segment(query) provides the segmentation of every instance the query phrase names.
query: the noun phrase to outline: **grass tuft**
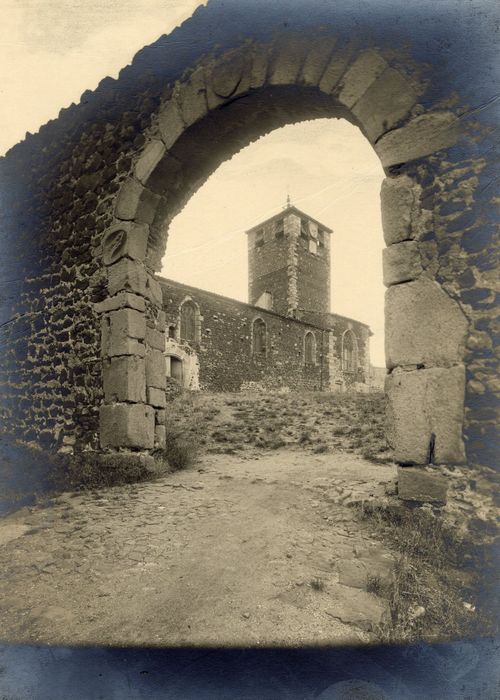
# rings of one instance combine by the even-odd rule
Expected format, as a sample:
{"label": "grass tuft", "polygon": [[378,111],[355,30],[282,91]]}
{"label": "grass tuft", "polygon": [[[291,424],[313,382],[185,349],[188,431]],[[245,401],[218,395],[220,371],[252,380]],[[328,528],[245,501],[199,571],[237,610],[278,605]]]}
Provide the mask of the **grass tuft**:
{"label": "grass tuft", "polygon": [[184,433],[178,430],[171,428],[167,428],[166,433],[166,443],[165,447],[156,449],[153,454],[156,459],[168,465],[171,471],[177,471],[185,469],[194,464],[198,451],[198,444],[193,434],[188,436]]}
{"label": "grass tuft", "polygon": [[164,469],[161,464],[153,464],[143,459],[138,454],[130,453],[107,453],[85,452],[57,460],[53,475],[53,487],[56,492],[71,490],[88,490],[118,486],[147,480],[160,476]]}
{"label": "grass tuft", "polygon": [[378,636],[382,642],[410,642],[423,638],[430,641],[446,639],[471,637],[485,631],[485,620],[470,609],[475,609],[475,581],[473,575],[464,569],[463,564],[467,544],[442,517],[425,508],[409,508],[403,505],[379,506],[365,502],[358,507],[361,519],[397,552],[393,580],[384,586],[375,576],[367,580],[367,590],[377,595],[382,595],[389,600],[390,619],[378,628]]}
{"label": "grass tuft", "polygon": [[320,592],[324,590],[325,586],[324,581],[320,578],[315,578],[310,581],[310,587],[314,590]]}

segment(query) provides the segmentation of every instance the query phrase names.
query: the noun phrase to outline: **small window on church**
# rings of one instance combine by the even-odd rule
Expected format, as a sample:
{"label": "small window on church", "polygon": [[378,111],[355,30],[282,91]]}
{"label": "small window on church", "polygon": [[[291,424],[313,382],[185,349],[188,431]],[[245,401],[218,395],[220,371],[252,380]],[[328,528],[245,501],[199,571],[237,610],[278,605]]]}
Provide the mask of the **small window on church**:
{"label": "small window on church", "polygon": [[307,223],[305,220],[301,219],[300,224],[300,235],[302,239],[308,240],[309,237],[309,233],[307,227]]}
{"label": "small window on church", "polygon": [[309,242],[309,252],[316,254],[317,252],[317,241],[313,239],[310,239]]}
{"label": "small window on church", "polygon": [[262,230],[259,230],[256,234],[255,247],[258,248],[263,246],[264,244],[264,234]]}
{"label": "small window on church", "polygon": [[194,301],[188,300],[182,304],[180,322],[180,336],[181,340],[190,341],[197,341],[197,331],[198,311]]}
{"label": "small window on church", "polygon": [[173,339],[174,337],[175,339],[175,325],[170,324],[168,328],[168,337]]}
{"label": "small window on church", "polygon": [[262,319],[258,318],[253,322],[253,355],[266,355],[266,334],[267,336],[266,325]]}
{"label": "small window on church", "polygon": [[342,340],[342,369],[347,372],[354,372],[357,370],[358,362],[357,343],[354,334],[350,329],[344,333]]}
{"label": "small window on church", "polygon": [[316,342],[314,334],[311,332],[307,332],[304,339],[304,361],[306,365],[312,365],[316,364]]}
{"label": "small window on church", "polygon": [[273,297],[271,292],[265,291],[260,296],[254,305],[268,310],[271,310],[273,306]]}
{"label": "small window on church", "polygon": [[275,222],[275,238],[279,240],[284,238],[284,221],[281,219]]}

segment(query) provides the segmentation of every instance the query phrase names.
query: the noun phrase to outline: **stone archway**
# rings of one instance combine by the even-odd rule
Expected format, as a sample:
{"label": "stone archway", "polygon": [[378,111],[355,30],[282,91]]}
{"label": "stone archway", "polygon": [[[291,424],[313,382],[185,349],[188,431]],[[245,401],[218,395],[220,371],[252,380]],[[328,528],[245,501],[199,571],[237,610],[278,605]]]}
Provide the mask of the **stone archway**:
{"label": "stone archway", "polygon": [[[425,87],[416,73],[410,79],[379,51],[372,49],[356,50],[351,44],[338,49],[335,37],[298,37],[284,35],[267,44],[249,43],[218,56],[208,56],[190,68],[189,77],[176,83],[163,99],[152,127],[144,135],[146,143],[116,197],[114,211],[115,222],[103,240],[103,256],[115,244],[116,228],[122,226],[124,244],[107,269],[113,293],[128,292],[147,299],[144,315],[157,320],[143,323],[146,359],[129,355],[128,363],[145,362],[147,403],[105,403],[101,410],[102,426],[113,425],[111,446],[119,447],[141,415],[144,437],[129,446],[147,448],[154,442],[154,411],[163,415],[164,402],[155,380],[157,370],[149,369],[160,357],[157,346],[149,344],[153,335],[158,345],[163,328],[154,273],[165,251],[168,224],[218,164],[267,131],[290,122],[319,117],[346,118],[358,125],[376,150],[388,175],[382,189],[383,224],[387,246],[384,256],[384,280],[388,288],[386,304],[389,417],[389,435],[398,461],[409,464],[427,464],[432,441],[435,462],[464,462],[462,426],[465,382],[464,352],[468,321],[458,303],[436,281],[432,266],[437,260],[423,241],[432,234],[433,211],[425,206],[422,185],[410,164],[416,161],[424,170],[432,153],[452,147],[461,136],[456,117],[451,111],[423,111],[418,101]],[[132,344],[136,338],[135,324],[127,320],[120,328]],[[111,354],[109,362],[126,384],[127,374]],[[126,318],[123,310],[110,310],[105,316]],[[137,255],[134,247],[140,238],[144,255]],[[447,410],[443,411],[439,397],[446,396]],[[113,283],[119,276],[121,288]],[[421,420],[416,426],[415,413]]]}
{"label": "stone archway", "polygon": [[[358,42],[338,8],[294,9],[293,31],[283,26],[279,10],[267,8],[250,23],[256,9],[224,9],[224,26],[218,30],[223,3],[212,2],[172,35],[142,53],[117,81],[105,80],[94,95],[87,92],[80,106],[62,112],[59,119],[12,151],[2,164],[2,182],[7,183],[2,231],[11,242],[13,270],[26,281],[13,306],[1,376],[9,378],[1,417],[25,439],[40,441],[44,446],[147,450],[162,442],[161,422],[165,406],[165,323],[160,286],[155,278],[165,249],[169,222],[220,163],[259,136],[287,123],[318,117],[345,118],[358,125],[379,156],[386,173],[381,198],[386,249],[383,260],[386,300],[389,435],[397,460],[406,465],[465,461],[464,437],[470,461],[492,460],[485,445],[494,423],[492,400],[498,388],[492,363],[494,274],[487,250],[492,241],[494,200],[481,179],[490,172],[480,149],[488,142],[488,126],[475,123],[477,114],[465,101],[434,86],[443,84],[440,65],[425,66],[397,47],[388,28],[385,40],[370,34]],[[180,45],[193,45],[193,36],[205,37],[196,50],[179,50]],[[214,35],[221,35],[221,44],[213,50]]]}

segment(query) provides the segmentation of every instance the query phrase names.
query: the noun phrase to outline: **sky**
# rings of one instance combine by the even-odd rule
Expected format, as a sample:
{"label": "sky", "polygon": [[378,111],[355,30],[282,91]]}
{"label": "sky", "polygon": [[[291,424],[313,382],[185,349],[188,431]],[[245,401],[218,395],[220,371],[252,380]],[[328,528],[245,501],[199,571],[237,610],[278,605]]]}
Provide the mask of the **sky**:
{"label": "sky", "polygon": [[[332,287],[331,310],[369,324],[374,334],[371,340],[371,356],[373,365],[384,366],[383,333],[382,237],[379,192],[384,173],[377,156],[357,128],[344,121],[322,119],[277,129],[246,148],[221,165],[193,197],[171,225],[162,275],[247,302],[247,259],[245,230],[283,209],[288,191],[293,204],[332,229]],[[60,109],[78,101],[85,89],[93,90],[105,76],[115,77],[140,49],[180,24],[202,3],[193,0],[2,0],[2,25],[0,31],[0,155],[24,137],[26,132],[36,132],[42,124],[57,116]]]}

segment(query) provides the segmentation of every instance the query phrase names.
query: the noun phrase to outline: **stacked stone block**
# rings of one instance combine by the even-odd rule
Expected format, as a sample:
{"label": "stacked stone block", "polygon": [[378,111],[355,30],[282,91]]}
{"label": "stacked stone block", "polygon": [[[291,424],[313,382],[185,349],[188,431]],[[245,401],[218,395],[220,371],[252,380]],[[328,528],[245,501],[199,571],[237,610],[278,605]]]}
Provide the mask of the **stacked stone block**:
{"label": "stacked stone block", "polygon": [[[141,260],[145,256],[149,231],[147,225],[126,221],[113,224],[104,236],[102,258],[107,268],[109,298],[95,305],[95,311],[101,314],[101,355],[103,359],[103,380],[104,402],[100,410],[100,430],[101,448],[130,448],[141,450],[165,446],[164,416],[161,412],[165,405],[165,360],[163,352],[165,347],[165,315],[157,307],[161,292],[157,281]],[[120,195],[115,208],[116,218],[127,215],[129,202]]]}

